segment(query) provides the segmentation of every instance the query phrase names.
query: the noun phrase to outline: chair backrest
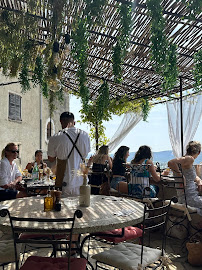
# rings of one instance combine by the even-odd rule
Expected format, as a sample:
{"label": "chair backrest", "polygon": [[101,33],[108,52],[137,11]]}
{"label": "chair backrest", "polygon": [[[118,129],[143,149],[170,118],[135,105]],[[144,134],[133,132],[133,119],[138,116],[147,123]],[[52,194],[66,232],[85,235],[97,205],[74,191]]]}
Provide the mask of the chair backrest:
{"label": "chair backrest", "polygon": [[143,261],[143,253],[145,238],[147,232],[150,232],[159,228],[162,228],[162,247],[161,245],[162,257],[163,255],[165,243],[166,227],[166,226],[168,218],[168,214],[170,207],[171,201],[176,202],[177,202],[177,198],[175,197],[171,199],[169,204],[166,205],[162,202],[164,201],[159,201],[159,204],[160,206],[149,209],[145,203],[144,208],[143,227],[142,241],[141,256],[141,265]]}
{"label": "chair backrest", "polygon": [[[183,175],[182,176],[178,176],[174,175],[172,176],[163,176],[162,181],[163,179],[163,187],[167,189],[172,189],[176,191],[176,195],[178,200],[178,203],[185,204],[187,208],[187,203],[185,189],[185,181]],[[173,192],[172,193],[173,195]]]}
{"label": "chair backrest", "polygon": [[[67,218],[48,219],[44,218],[35,218],[21,217],[17,217],[11,214],[8,209],[3,209],[4,213],[6,213],[9,217],[13,236],[14,242],[15,251],[16,265],[16,269],[18,269],[17,254],[17,244],[21,243],[38,244],[49,244],[62,247],[56,250],[63,251],[68,251],[69,256],[68,257],[68,270],[69,270],[70,264],[71,248],[73,243],[72,238],[73,229],[76,217],[80,219],[83,215],[81,210],[75,210],[73,217]],[[32,234],[36,233],[37,235],[41,234],[43,238],[22,238],[19,236],[23,233],[32,233]],[[64,235],[64,239],[58,238],[57,235]],[[50,234],[52,236],[52,240],[50,237]],[[49,237],[46,237],[47,234]]]}
{"label": "chair backrest", "polygon": [[128,185],[128,194],[134,196],[132,197],[140,198],[151,197],[150,183],[149,182],[150,178],[150,174],[149,169],[151,165],[149,164],[133,164],[131,165],[130,178],[130,182]]}

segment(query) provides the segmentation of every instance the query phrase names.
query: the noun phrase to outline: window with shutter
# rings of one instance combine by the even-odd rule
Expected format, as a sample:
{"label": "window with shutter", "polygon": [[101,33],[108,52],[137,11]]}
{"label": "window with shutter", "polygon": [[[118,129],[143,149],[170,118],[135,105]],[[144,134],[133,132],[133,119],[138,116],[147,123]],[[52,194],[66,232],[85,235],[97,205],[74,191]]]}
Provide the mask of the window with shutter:
{"label": "window with shutter", "polygon": [[15,94],[9,93],[9,114],[8,118],[12,120],[16,120],[21,121],[21,96]]}

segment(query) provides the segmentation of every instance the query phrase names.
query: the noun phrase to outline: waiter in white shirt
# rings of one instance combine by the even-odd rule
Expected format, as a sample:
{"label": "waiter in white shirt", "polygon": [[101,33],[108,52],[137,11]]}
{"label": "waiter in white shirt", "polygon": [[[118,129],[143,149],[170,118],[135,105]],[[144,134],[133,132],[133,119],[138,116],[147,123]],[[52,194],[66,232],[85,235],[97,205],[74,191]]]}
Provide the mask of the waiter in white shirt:
{"label": "waiter in white shirt", "polygon": [[0,162],[0,201],[15,199],[17,195],[16,187],[22,179],[22,176],[15,162],[13,160],[17,158],[19,151],[17,146],[13,143],[8,143],[10,144],[7,144],[4,150],[3,149],[4,156],[2,160]]}
{"label": "waiter in white shirt", "polygon": [[63,112],[60,117],[60,122],[62,127],[62,131],[60,131],[49,139],[48,148],[48,158],[50,162],[54,162],[57,158],[56,186],[57,187],[62,188],[62,193],[63,197],[79,195],[79,189],[83,182],[83,177],[77,173],[80,168],[80,164],[85,161],[86,156],[90,151],[90,140],[89,136],[86,132],[79,129],[75,127],[74,117],[73,113],[69,112]]}

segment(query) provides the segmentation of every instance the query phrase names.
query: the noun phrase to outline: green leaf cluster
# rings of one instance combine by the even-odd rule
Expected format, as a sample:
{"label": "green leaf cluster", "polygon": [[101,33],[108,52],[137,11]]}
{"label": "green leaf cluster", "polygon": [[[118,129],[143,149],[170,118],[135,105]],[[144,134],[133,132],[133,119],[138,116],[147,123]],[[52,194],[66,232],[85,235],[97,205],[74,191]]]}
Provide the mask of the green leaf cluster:
{"label": "green leaf cluster", "polygon": [[142,99],[141,108],[142,106],[143,121],[146,121],[148,117],[149,113],[149,112],[151,109],[151,107],[149,103],[148,97],[146,97]]}
{"label": "green leaf cluster", "polygon": [[88,64],[87,57],[88,43],[88,39],[86,19],[79,19],[72,35],[73,43],[72,50],[72,54],[75,60],[77,61],[78,65],[77,76],[78,76],[80,92],[80,97],[81,97],[85,113],[86,112],[88,112],[89,93],[89,89],[86,85],[87,80],[86,71]]}
{"label": "green leaf cluster", "polygon": [[117,38],[117,42],[115,46],[113,48],[113,53],[112,57],[113,69],[114,79],[116,83],[120,83],[122,80],[122,64],[124,63],[124,59],[126,55],[126,51],[129,43],[130,32],[131,28],[131,14],[132,10],[131,7],[131,3],[120,3],[120,5],[118,9],[117,9],[119,14],[120,20],[120,25],[119,34]]}
{"label": "green leaf cluster", "polygon": [[93,20],[100,23],[102,21],[103,7],[105,6],[106,2],[106,0],[84,0],[84,1],[86,5],[84,12],[84,13],[87,18],[88,23],[91,25]]}
{"label": "green leaf cluster", "polygon": [[151,43],[152,41],[151,49],[152,53],[151,55],[151,59],[153,62],[153,66],[157,73],[161,75],[163,80],[162,87],[163,91],[167,91],[171,89],[175,86],[177,79],[178,75],[177,60],[176,45],[172,44],[172,42],[167,40],[165,32],[165,20],[163,17],[163,12],[161,4],[161,0],[147,0],[147,5],[151,19]]}
{"label": "green leaf cluster", "polygon": [[[188,12],[189,10],[189,14],[188,18],[193,20],[195,19],[197,14],[201,13],[202,9],[202,1],[200,0],[176,0],[179,2],[183,2],[187,8]],[[186,17],[187,19],[187,16]]]}
{"label": "green leaf cluster", "polygon": [[194,87],[197,92],[202,91],[201,87],[202,83],[202,50],[198,51],[194,56],[194,61],[195,63],[193,72],[195,81]]}

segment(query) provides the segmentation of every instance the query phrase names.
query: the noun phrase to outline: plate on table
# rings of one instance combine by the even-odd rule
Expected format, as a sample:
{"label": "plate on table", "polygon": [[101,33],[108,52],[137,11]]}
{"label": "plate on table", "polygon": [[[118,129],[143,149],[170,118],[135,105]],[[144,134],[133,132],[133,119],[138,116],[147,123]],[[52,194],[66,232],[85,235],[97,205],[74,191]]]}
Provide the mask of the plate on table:
{"label": "plate on table", "polygon": [[22,180],[26,183],[33,180],[31,179],[33,178],[24,178],[23,176]]}

